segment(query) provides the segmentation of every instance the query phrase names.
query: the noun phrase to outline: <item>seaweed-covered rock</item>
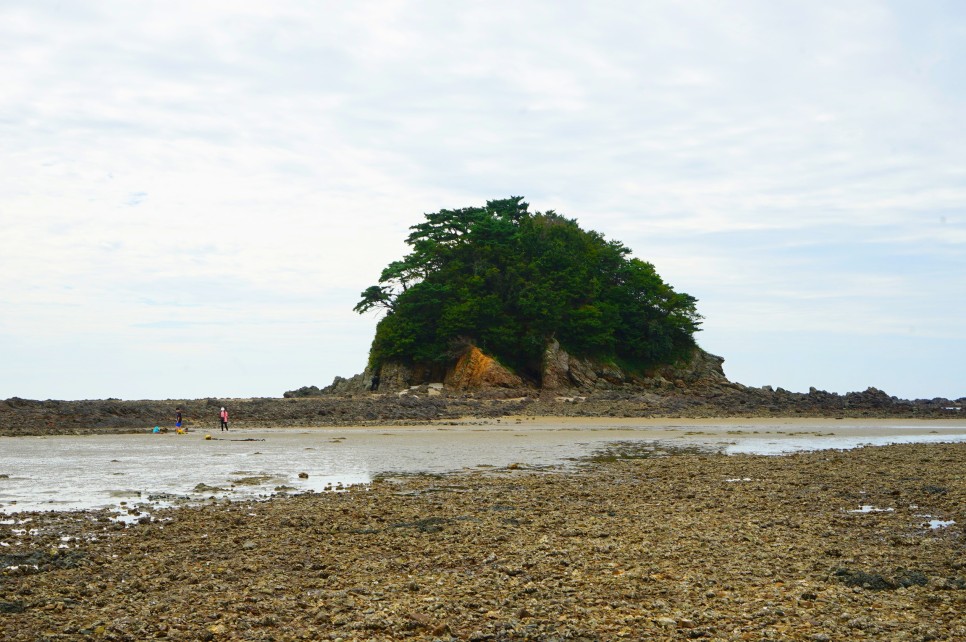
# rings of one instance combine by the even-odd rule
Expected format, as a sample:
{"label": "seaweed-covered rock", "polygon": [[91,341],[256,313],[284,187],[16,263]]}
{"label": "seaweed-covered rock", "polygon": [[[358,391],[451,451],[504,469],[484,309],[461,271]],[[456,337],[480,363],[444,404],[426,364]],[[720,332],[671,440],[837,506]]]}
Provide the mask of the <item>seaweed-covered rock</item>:
{"label": "seaweed-covered rock", "polygon": [[[617,456],[562,469],[531,468],[523,461],[503,468],[379,479],[367,485],[254,501],[163,509],[129,526],[111,522],[107,513],[23,513],[24,525],[1,524],[0,617],[4,641],[23,642],[45,639],[200,640],[520,640],[961,640],[966,638],[963,530],[956,524],[937,532],[921,530],[919,513],[958,515],[966,495],[962,466],[966,443],[902,445],[772,456],[651,453],[649,457]],[[895,492],[916,502],[896,502],[893,511],[850,513],[859,498],[885,506]],[[948,489],[946,494],[923,493],[923,483]]]}

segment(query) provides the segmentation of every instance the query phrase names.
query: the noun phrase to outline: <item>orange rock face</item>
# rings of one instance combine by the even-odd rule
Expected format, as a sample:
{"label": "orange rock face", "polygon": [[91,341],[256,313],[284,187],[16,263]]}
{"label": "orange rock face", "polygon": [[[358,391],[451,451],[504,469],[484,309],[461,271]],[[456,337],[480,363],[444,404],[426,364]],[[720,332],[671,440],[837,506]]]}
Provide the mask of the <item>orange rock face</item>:
{"label": "orange rock face", "polygon": [[485,354],[478,348],[474,346],[462,355],[454,366],[446,375],[444,382],[446,386],[458,389],[465,389],[483,387],[519,387],[524,385],[522,379],[505,368],[491,357]]}

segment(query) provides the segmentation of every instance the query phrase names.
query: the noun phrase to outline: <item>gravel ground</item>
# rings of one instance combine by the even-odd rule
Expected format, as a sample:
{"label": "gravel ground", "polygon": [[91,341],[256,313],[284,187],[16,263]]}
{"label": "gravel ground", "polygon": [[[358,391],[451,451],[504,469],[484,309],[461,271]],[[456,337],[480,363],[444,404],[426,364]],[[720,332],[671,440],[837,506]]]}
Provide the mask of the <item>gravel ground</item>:
{"label": "gravel ground", "polygon": [[565,472],[517,465],[481,472],[385,479],[346,491],[283,497],[266,502],[209,505],[160,512],[128,527],[111,521],[105,513],[17,514],[0,528],[0,637],[6,640],[398,640],[680,640],[957,640],[966,639],[965,444],[905,445],[797,454],[779,457],[682,454],[654,458],[627,452]]}

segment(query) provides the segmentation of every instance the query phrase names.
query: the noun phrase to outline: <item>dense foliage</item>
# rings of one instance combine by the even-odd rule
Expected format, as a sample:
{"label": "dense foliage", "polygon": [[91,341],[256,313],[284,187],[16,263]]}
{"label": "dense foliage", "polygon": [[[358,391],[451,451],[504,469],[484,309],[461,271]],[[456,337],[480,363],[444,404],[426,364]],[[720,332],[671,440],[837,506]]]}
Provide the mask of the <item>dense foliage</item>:
{"label": "dense foliage", "polygon": [[701,317],[696,311],[696,299],[664,283],[651,264],[629,256],[630,250],[617,241],[608,241],[598,232],[582,230],[576,223],[551,211],[531,213],[521,197],[490,201],[485,206],[441,211],[425,215],[425,222],[415,225],[406,241],[413,250],[401,260],[390,263],[381,274],[378,284],[366,289],[355,309],[359,313],[382,307],[387,313],[378,325],[369,361],[373,369],[390,360],[427,364],[447,362],[472,343],[522,374],[537,375],[544,348],[555,337],[569,353],[614,362],[634,372],[674,360],[690,352]]}

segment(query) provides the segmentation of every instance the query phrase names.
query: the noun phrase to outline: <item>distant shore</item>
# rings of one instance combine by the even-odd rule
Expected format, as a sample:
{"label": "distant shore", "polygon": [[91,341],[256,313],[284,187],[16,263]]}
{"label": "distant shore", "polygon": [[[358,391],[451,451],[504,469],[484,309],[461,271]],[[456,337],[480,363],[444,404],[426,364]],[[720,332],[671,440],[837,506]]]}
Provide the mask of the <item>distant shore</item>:
{"label": "distant shore", "polygon": [[708,391],[680,390],[615,390],[551,395],[530,390],[492,390],[469,394],[439,394],[425,387],[398,393],[282,398],[167,400],[122,400],[42,401],[14,398],[0,401],[0,436],[141,432],[157,427],[173,430],[177,408],[181,408],[188,430],[217,429],[220,406],[229,408],[232,424],[238,427],[321,426],[360,426],[403,425],[433,421],[502,418],[506,417],[611,418],[698,420],[773,421],[777,419],[901,419],[956,420],[965,416],[963,399],[901,400],[874,389],[841,396],[814,390],[808,394],[766,389],[753,389],[731,384]]}

